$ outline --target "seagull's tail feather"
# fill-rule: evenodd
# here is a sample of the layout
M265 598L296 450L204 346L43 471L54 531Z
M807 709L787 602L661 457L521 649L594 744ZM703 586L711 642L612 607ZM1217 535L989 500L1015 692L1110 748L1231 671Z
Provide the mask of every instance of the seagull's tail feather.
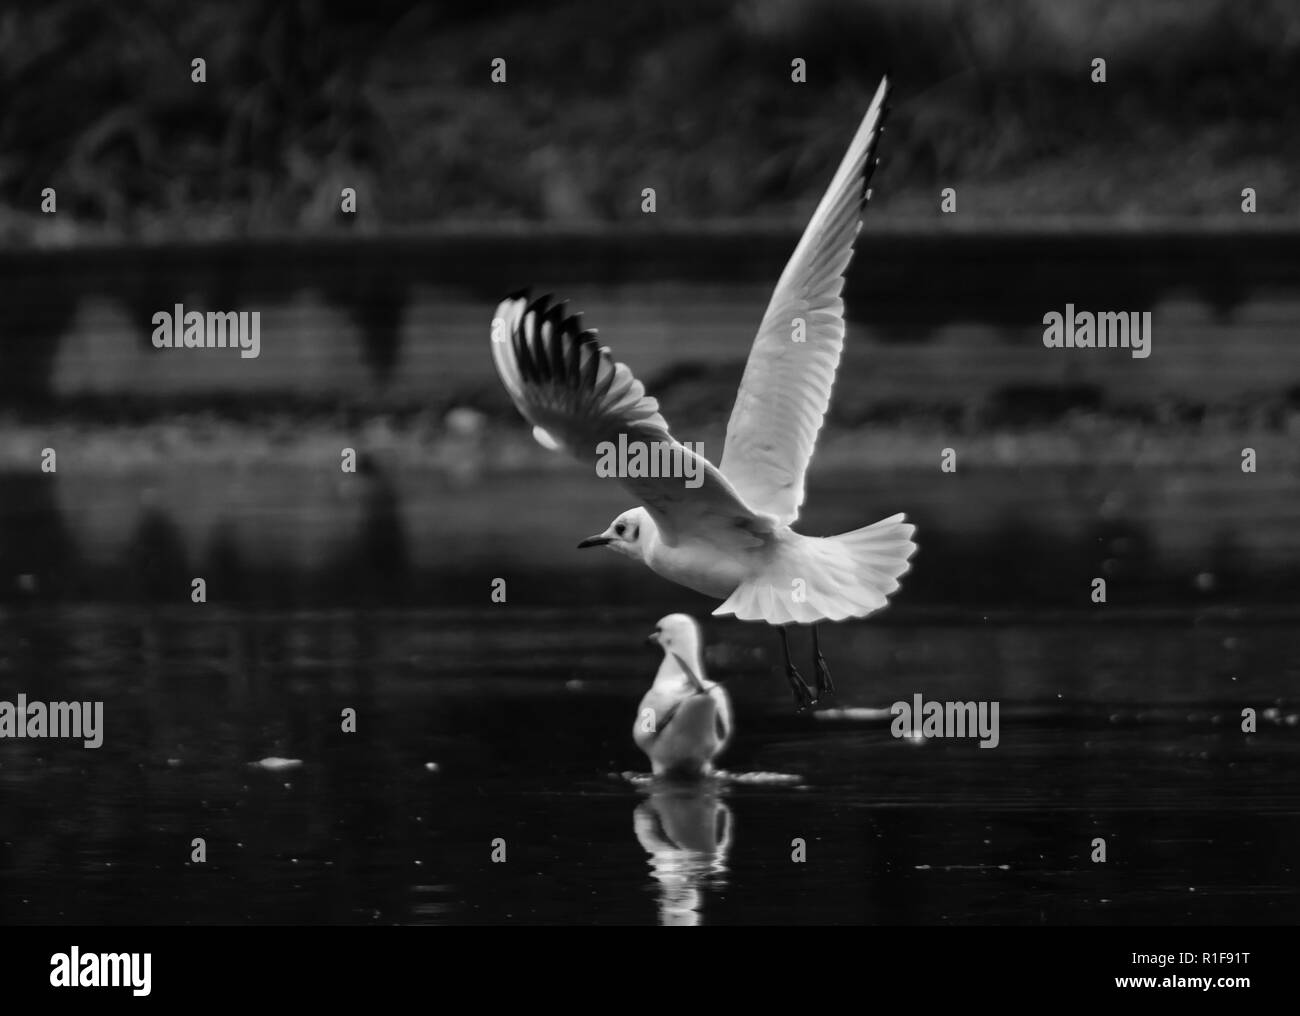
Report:
M760 574L740 584L730 597L714 611L715 615L734 614L739 620L764 621L770 624L811 623L865 616L884 607L910 566L910 560L917 547L912 538L916 528L900 513L858 530L828 538L813 538L796 534L779 548L771 563Z

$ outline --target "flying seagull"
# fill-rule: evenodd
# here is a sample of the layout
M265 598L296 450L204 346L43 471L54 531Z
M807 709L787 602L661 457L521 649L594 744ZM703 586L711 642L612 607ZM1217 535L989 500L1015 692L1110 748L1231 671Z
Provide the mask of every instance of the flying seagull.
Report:
M499 304L493 321L492 350L499 377L539 443L599 466L611 445L670 450L678 470L625 469L620 479L644 504L618 516L605 532L581 541L579 548L603 546L644 563L659 575L724 602L713 613L778 626L789 684L801 709L817 701L791 660L785 625L811 624L818 696L834 689L818 643L817 623L865 616L885 606L914 554L913 529L901 512L867 527L823 539L792 531L805 495L805 476L828 404L846 332L841 291L865 205L889 88L884 78L845 156L779 280L755 338L727 428L723 454L717 466L676 440L645 387L560 303L515 293Z
M732 727L729 697L723 687L705 677L701 658L699 625L686 614L672 614L661 619L647 641L660 647L665 655L652 685L641 701L633 728L634 741L651 760L654 775L685 779L697 779L711 774L713 760L724 750L730 740Z

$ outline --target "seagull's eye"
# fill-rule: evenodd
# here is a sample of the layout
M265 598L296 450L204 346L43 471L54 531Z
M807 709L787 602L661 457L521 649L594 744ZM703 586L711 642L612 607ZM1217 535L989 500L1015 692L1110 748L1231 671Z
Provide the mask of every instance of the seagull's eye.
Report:
M622 536L625 531L625 524L621 523L615 526L615 531L617 535Z

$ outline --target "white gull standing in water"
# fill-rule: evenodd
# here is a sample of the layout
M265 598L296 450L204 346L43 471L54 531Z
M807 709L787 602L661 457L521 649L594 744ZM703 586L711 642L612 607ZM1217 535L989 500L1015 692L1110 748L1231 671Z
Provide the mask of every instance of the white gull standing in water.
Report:
M648 640L662 648L664 656L652 686L639 704L633 730L634 741L651 760L653 775L674 778L700 778L711 774L713 761L729 744L732 728L730 701L724 687L706 678L702 662L700 631L694 619L684 614L673 614L660 619Z
M825 538L802 535L792 530L805 496L805 476L829 402L846 332L841 291L865 205L889 84L883 79L853 141L779 280L754 341L728 425L723 455L716 466L673 438L654 398L563 305L517 293L500 303L493 322L492 353L503 384L542 445L599 466L609 446L667 449L679 467L675 475L620 475L620 481L644 503L620 515L603 533L583 540L578 547L603 546L644 563L659 575L724 602L713 613L778 626L789 684L801 708L816 700L791 660L785 625L811 624L818 694L834 690L818 644L817 622L863 617L885 606L914 554L913 528L901 513L851 532Z

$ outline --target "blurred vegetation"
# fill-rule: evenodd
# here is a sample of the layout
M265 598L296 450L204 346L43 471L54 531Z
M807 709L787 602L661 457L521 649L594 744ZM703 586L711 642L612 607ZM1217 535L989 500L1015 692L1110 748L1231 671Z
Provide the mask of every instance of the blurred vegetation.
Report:
M1300 200L1291 170L1300 162L1300 6L1289 0L1071 0L710 0L612 5L593 0L445 5L389 0L353 5L326 0L106 4L98 0L9 0L0 16L0 237L11 243L58 243L90 238L172 238L539 221L570 224L638 219L641 187L657 187L661 222L755 217L794 222L814 203L883 71L893 72L898 89L878 183L878 216L935 218L939 188L957 186L962 221L1067 215L1111 219L1239 217L1240 189L1255 186L1264 216L1295 216ZM344 185L358 188L360 215L344 217L337 206ZM58 216L39 215L40 192L49 185L59 192ZM507 84L490 83L490 64L498 56L507 60ZM1108 84L1090 83L1090 62L1108 60ZM790 82L790 60L808 60L807 84ZM207 60L207 83L190 82L194 57Z

